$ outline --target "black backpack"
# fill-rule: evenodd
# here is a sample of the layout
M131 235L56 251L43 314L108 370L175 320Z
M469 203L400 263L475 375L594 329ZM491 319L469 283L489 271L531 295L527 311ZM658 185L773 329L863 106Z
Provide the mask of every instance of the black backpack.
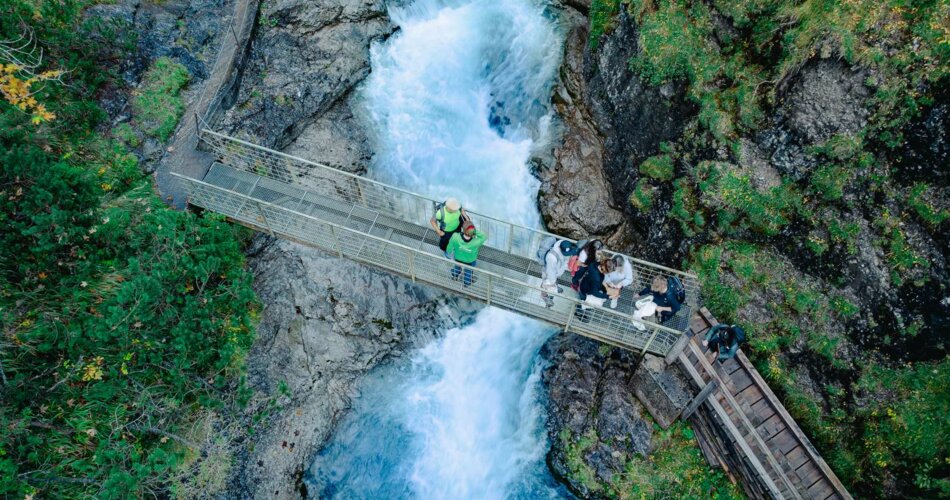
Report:
M669 277L667 281L668 285L668 289L672 292L678 303L683 304L685 300L686 296L686 292L682 282L679 278L674 276L675 277Z
M737 345L746 342L746 336L745 332L743 328L737 325L731 325L730 327L734 333Z

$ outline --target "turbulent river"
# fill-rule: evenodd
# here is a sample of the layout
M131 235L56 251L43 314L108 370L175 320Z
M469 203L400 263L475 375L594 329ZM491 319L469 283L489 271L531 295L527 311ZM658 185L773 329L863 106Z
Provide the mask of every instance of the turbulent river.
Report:
M372 47L372 72L361 91L363 109L377 136L377 154L371 176L435 198L458 197L468 209L532 226L541 224L536 203L538 184L527 164L534 149L544 144L550 117L547 103L560 59L561 36L550 13L536 0L417 0L412 3L399 2L390 8L390 16L401 29L384 43ZM306 478L312 494L322 497L353 498L529 498L560 497L566 494L551 478L544 461L548 446L545 430L539 349L554 332L538 323L488 307L469 325L449 331L405 360L379 368L365 378L352 412L342 421L331 442L317 455Z

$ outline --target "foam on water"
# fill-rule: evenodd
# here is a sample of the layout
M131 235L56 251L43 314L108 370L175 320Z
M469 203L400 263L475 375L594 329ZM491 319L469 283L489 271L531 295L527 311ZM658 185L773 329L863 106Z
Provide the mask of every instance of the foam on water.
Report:
M376 135L377 155L371 176L436 198L459 197L468 208L531 226L541 224L536 205L538 183L526 166L533 150L543 141L549 122L548 100L561 51L561 38L543 6L532 0L486 0L452 1L421 0L390 10L391 18L402 28L391 39L372 48L372 72L361 94ZM543 462L547 450L538 351L554 331L536 322L489 307L478 314L472 324L452 330L415 353L410 360L383 366L365 379L352 413L342 422L330 443L317 455L307 480L312 492L322 497L357 498L528 498L563 496Z

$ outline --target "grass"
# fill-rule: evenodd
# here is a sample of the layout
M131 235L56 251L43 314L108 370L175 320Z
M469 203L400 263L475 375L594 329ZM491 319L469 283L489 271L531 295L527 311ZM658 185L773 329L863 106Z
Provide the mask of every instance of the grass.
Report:
M163 142L169 139L185 109L184 99L180 94L185 85L190 81L191 75L185 67L166 57L157 58L145 75L142 84L133 100L133 107L135 120L141 127L146 134Z
M648 180L644 178L641 178L636 185L628 200L630 204L642 212L648 212L653 209L654 195L656 189L654 186L650 185Z
M567 430L559 436L565 447L568 467L574 481L582 485L593 493L611 498L705 498L728 499L744 498L742 492L732 484L722 471L711 469L703 457L692 430L686 422L678 421L665 431L654 425L653 442L653 452L647 457L637 454L623 455L624 469L606 482L600 479L585 459L586 453L598 443L597 434L592 432L574 440Z

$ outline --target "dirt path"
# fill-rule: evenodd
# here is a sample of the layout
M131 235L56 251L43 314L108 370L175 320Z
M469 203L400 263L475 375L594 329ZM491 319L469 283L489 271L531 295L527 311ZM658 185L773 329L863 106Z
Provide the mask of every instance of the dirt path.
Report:
M219 33L219 48L215 62L197 99L190 103L156 171L156 184L160 194L165 201L176 208L183 208L187 205L186 192L169 173L173 172L201 180L210 167L213 159L209 153L197 150L199 126L203 125L205 119L213 122L214 114L219 110L222 97L232 91L237 83L237 72L248 52L247 48L253 33L260 0L235 0L231 23Z

